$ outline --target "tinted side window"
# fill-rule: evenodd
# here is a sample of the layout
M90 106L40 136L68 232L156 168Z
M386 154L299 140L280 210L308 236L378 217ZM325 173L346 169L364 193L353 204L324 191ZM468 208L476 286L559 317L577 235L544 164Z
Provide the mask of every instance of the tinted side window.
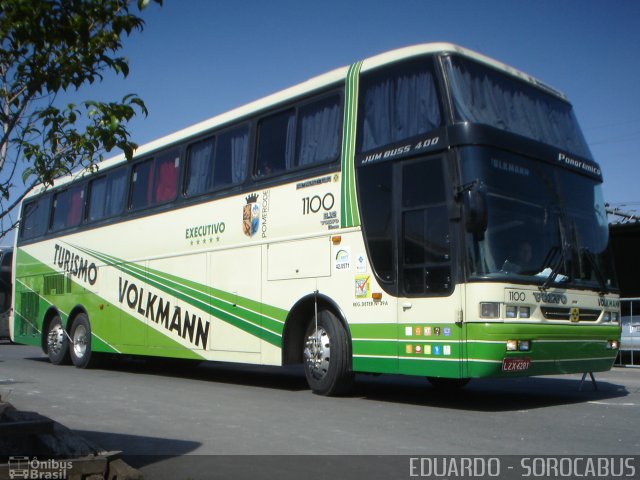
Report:
M55 194L53 202L53 212L51 224L51 229L55 231L80 225L82 218L82 213L84 201L84 195L85 185L81 184Z
M178 149L174 149L161 154L154 160L154 170L155 168L154 181L153 196L152 200L153 204L159 204L168 202L174 200L177 195L178 176L180 163L179 153Z
M403 65L390 67L383 70L363 74L360 90L358 133L358 151L364 152L407 139L427 132L441 126L442 120L436 85L436 79L431 60L425 58Z
M403 166L402 179L401 224L401 261L402 289L406 295L447 294L452 289L450 255L450 236L449 213L445 186L446 180L442 159L437 158L408 163Z
M188 151L184 193L187 197L195 196L242 182L246 176L248 160L249 140L249 127L245 125L224 132L191 145Z
M270 175L293 167L294 147L295 113L292 109L266 118L261 121L259 125L258 155L256 169L256 175L261 176Z
M248 140L249 136L248 126L244 126L218 135L217 149L216 149L214 173L213 177L214 181L214 187L216 188L239 183L245 179L247 167L248 149L249 144Z
M213 163L216 141L215 137L211 137L190 146L188 151L186 175L185 180L185 195L189 197L199 195L210 191L213 177Z
M0 265L2 267L9 267L10 269L12 262L13 253L14 252L10 251L3 254L2 259Z
M296 166L301 166L327 162L337 158L339 151L340 132L342 120L342 113L340 107L340 95L335 95L304 106L299 109L298 116L296 158Z
M389 284L395 282L395 270L394 266L395 250L394 243L395 231L393 209L393 162L384 162L363 167L358 170L358 183L359 187L362 222L372 268L381 282Z
M45 196L24 205L22 211L22 215L20 229L20 236L22 240L27 240L35 238L46 233L49 222L49 212L51 197L49 196Z
M138 164L133 167L130 208L135 210L149 206L151 203L151 198L153 175L152 160L148 160Z
M127 190L127 169L120 169L111 172L107 175L94 180L90 183L88 221L94 221L114 217L123 213L125 207Z

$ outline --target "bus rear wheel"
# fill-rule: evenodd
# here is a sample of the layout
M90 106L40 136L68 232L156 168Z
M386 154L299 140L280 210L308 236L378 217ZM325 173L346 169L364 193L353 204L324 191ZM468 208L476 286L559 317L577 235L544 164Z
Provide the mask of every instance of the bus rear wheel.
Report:
M353 375L350 369L348 339L345 329L335 316L330 312L325 310L318 313L317 322L312 318L306 330L303 348L303 360L305 373L308 384L313 392L320 395L337 395L346 393L352 387Z
M89 320L85 314L78 314L73 323L70 336L72 341L70 348L70 354L72 363L79 368L88 368L94 363L95 355L92 351L91 346L91 330Z
M63 326L59 315L55 315L51 320L47 333L47 354L52 364L59 365L69 364L70 357L69 348L69 338Z

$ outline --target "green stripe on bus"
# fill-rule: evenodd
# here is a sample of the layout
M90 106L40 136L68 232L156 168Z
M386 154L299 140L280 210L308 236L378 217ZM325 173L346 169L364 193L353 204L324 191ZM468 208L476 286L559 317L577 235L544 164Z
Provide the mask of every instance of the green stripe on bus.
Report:
M191 350L156 330L147 328L143 323L100 296L90 292L70 278L70 290L81 295L83 307L91 314L92 340L92 348L95 352L151 355L161 353L163 356L203 360L196 350ZM68 319L68 314L78 303L78 296L71 294L57 294L45 295L43 291L43 278L47 275L60 275L60 272L53 270L21 249L17 250L20 268L16 275L16 314L15 325L16 339L22 343L40 346L43 314L51 307L55 307L65 325ZM34 318L33 306L23 304L24 293L38 298L38 318ZM141 342L140 345L120 343L115 337L121 335L121 329L126 330L126 335L122 338L127 342ZM28 324L28 331L21 335L21 324Z
M283 310L225 292L194 282L153 269L148 269L134 263L125 261L96 251L73 245L73 247L90 255L121 271L181 300L188 304L208 313L215 317L267 342L277 347L281 347L281 337L287 312ZM266 316L267 313L276 317Z
M344 113L342 154L341 163L342 172L341 195L341 227L346 228L360 225L360 221L356 195L354 158L355 152L357 117L357 101L358 95L359 73L362 65L362 61L354 64L350 67L347 75L345 89L345 104Z

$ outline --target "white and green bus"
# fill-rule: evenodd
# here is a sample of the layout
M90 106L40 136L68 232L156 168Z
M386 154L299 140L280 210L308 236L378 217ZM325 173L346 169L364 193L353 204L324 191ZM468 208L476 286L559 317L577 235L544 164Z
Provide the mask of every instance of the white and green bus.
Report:
M154 356L267 365L303 364L310 388L319 395L346 392L356 372L422 375L438 385L460 386L473 377L507 377L610 370L616 356L620 336L618 295L608 248L608 227L601 190L602 172L594 161L566 97L528 75L479 54L450 44L425 44L387 52L328 73L140 147L131 163L120 156L101 163L98 170L56 180L54 188L37 188L24 200L15 248L14 313L11 325L13 341L41 346L54 364L72 363L83 369L101 353Z

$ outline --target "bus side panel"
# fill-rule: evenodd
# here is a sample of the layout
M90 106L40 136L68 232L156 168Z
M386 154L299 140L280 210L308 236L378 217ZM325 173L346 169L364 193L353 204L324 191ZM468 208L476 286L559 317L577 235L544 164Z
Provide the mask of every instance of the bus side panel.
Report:
M261 246L253 246L241 248L211 252L209 261L212 292L217 292L217 301L225 302L232 316L226 317L227 321L213 317L212 332L209 349L220 352L261 353L261 340L258 334L262 327L262 320L260 316L260 302L262 298L261 265ZM253 306L239 304L240 299L249 299L255 302ZM238 361L243 357L239 356Z

